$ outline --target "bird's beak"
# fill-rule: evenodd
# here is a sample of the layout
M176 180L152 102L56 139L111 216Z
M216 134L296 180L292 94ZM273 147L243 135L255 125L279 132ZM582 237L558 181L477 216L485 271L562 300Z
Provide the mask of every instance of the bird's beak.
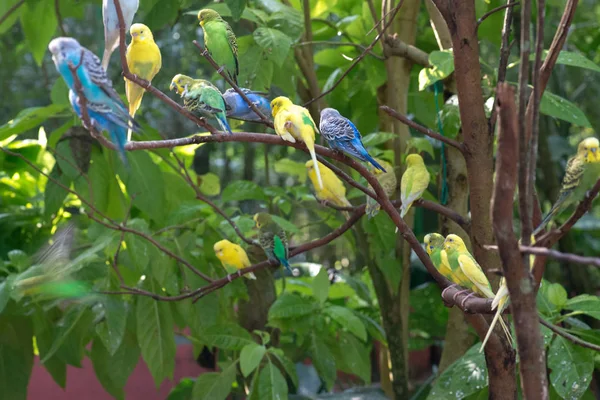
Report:
M139 36L139 33L135 32L131 34L132 37L136 37Z
M171 91L175 89L176 87L176 86L175 82L171 82L170 87L169 87Z

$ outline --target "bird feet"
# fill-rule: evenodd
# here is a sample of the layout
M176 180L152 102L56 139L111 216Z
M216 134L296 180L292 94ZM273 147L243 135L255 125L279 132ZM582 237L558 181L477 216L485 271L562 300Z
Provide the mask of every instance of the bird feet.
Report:
M224 70L224 66L222 66L216 71L220 74L222 74Z
M151 83L147 80L138 76L137 74L132 74L133 77L135 81L137 81L136 83L145 89L147 89L149 88Z
M461 301L460 308L466 311L465 304L466 301L471 297L475 295L474 293L470 293Z
M208 48L207 50L206 48L202 51L201 55L205 57L207 57L209 54Z
M232 278L230 274L227 275L227 280L231 283L232 282Z
M238 277L242 277L242 275L241 270L238 270Z
M453 300L456 305L457 300L456 300L459 295L466 293L470 292L469 291L468 289L463 289L465 290L461 290L454 294L456 295L453 296ZM462 303L461 304L462 306Z

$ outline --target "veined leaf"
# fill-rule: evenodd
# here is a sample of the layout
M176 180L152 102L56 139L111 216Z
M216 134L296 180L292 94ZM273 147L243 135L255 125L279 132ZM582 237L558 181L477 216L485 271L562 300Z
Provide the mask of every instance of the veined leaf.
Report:
M253 36L257 44L265 50L268 57L280 67L282 66L292 46L292 39L279 30L271 28L260 27L254 31Z
M277 367L270 362L268 362L264 368L263 367L258 378L258 385L254 385L254 390L258 390L259 399L272 400L284 400L288 398L288 388L285 379Z
M591 128L591 124L581 109L579 108L573 103L559 96L549 92L546 90L543 94L540 105L540 112L546 115L566 121L581 126Z
M274 319L296 318L302 316L312 313L316 308L316 304L307 299L291 293L283 293L272 305L268 314L269 320Z
M255 343L251 343L244 346L240 353L240 366L242 374L247 377L258 367L266 352L266 348L262 345L259 345Z
M207 373L203 373L197 378L192 391L192 398L195 400L225 400L229 394L236 375L236 361L226 368L220 373L211 372Z
M216 324L206 329L203 333L201 339L209 345L228 350L242 350L247 345L255 343L250 334L245 329L238 325L233 323L229 323L225 324Z
M551 369L550 377L550 381L553 387L563 399L579 399L586 391L592 379L592 375L594 368L594 355L593 351L576 345L568 341L564 338L560 336L556 336L548 351L548 368Z
M357 337L364 341L367 339L367 335L365 327L363 323L350 309L343 307L334 305L330 305L323 310L328 315L342 327L346 329Z

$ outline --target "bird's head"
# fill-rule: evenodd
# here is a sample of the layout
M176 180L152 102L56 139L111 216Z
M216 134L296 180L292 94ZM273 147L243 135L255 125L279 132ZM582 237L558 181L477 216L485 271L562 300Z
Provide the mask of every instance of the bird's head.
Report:
M222 240L220 241L215 243L213 247L216 256L220 259L223 257L225 249L232 244L230 241L226 240Z
M291 100L288 98L284 96L279 96L271 101L272 115L274 117L283 109L293 104Z
M335 109L331 108L326 108L322 110L320 116L321 120L330 118L339 117L341 116L339 112Z
M437 233L430 233L430 234L425 235L424 242L426 246L426 250L429 255L431 255L435 249L442 249L442 248L444 244L444 238L441 234Z
M425 163L424 162L421 156L417 154L409 154L406 159L406 163L409 167L414 166L422 165Z
M272 222L272 218L270 214L262 212L255 214L253 218L255 222L256 228L260 229L265 226Z
M153 40L153 35L150 29L145 25L140 23L136 23L130 26L130 34L132 37L133 42L137 42L147 40Z
M173 77L173 78L170 85L170 90L175 90L179 95L183 95L183 94L187 88L188 87L192 85L193 79L190 77L182 74L178 74Z
M454 234L449 234L446 238L443 245L443 249L448 252L449 251L454 251L465 252L467 251L466 246L464 242L459 236Z
M49 43L48 48L52 55L53 61L57 64L70 61L74 64L78 64L81 51L81 46L77 40L69 37L60 37L54 39Z
M204 23L212 21L221 19L221 15L214 10L210 9L203 9L199 11L198 15L198 19L201 26L205 25L204 24Z
M580 142L578 149L578 154L583 157L586 163L596 163L600 162L600 143L598 139L594 137L589 137Z

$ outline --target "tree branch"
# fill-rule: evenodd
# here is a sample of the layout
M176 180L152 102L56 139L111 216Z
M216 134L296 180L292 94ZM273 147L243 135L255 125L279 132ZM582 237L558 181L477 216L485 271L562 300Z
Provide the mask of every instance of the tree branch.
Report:
M500 6L497 7L487 12L480 17L477 21L477 28L480 26L483 21L495 13L504 9L511 8L515 6L520 4L520 2L510 2L510 0L507 4ZM507 12L511 12L508 9Z
M395 33L392 35L384 35L384 41L386 45L385 50L386 56L394 56L403 57L415 63L424 67L431 67L429 60L429 54L420 49L415 46L406 43L399 39L397 34Z
M555 250L542 247L524 246L519 246L519 251L524 254L529 254L545 256L570 263L590 265L600 267L600 258L594 257L581 256L576 254L562 252ZM493 245L486 245L484 247L490 250L498 250L498 247Z
M555 325L547 321L540 317L539 319L540 323L548 328L556 334L563 337L572 342L582 347L588 348L596 351L600 353L600 346L588 342L581 339L580 338L569 333Z

